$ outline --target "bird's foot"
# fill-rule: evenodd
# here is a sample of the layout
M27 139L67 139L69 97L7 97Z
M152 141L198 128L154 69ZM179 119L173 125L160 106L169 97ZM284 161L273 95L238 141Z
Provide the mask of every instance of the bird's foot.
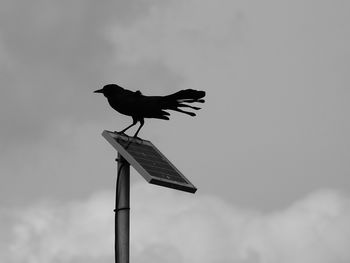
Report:
M114 131L114 133L121 135L128 136L124 131L121 131L117 132L119 131Z
M143 140L143 139L137 136L133 136L132 138L134 139L136 143L142 144Z

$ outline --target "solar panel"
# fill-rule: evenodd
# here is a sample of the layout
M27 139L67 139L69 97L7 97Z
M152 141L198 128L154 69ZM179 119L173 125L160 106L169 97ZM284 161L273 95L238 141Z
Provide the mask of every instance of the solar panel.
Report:
M192 193L195 193L197 189L151 142L147 140L142 140L105 130L102 134L105 139L127 160L134 169L144 177L147 182L158 185L167 187Z

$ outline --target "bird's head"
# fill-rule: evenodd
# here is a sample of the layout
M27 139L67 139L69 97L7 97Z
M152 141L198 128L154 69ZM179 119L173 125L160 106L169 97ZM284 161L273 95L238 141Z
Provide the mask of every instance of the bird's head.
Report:
M107 84L101 89L94 91L94 93L102 93L106 97L112 96L117 94L124 90L123 88L116 84Z

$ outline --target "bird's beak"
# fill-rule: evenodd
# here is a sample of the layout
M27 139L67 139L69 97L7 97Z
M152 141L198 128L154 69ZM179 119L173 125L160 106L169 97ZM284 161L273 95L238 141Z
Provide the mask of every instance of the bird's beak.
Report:
M100 90L95 90L94 93L103 93L103 89L98 89Z

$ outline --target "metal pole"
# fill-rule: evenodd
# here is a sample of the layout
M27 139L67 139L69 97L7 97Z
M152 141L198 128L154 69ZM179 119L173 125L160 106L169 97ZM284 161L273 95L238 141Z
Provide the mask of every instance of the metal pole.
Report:
M130 221L130 165L118 152L118 176L116 186L115 221L115 263L129 263L129 243Z

